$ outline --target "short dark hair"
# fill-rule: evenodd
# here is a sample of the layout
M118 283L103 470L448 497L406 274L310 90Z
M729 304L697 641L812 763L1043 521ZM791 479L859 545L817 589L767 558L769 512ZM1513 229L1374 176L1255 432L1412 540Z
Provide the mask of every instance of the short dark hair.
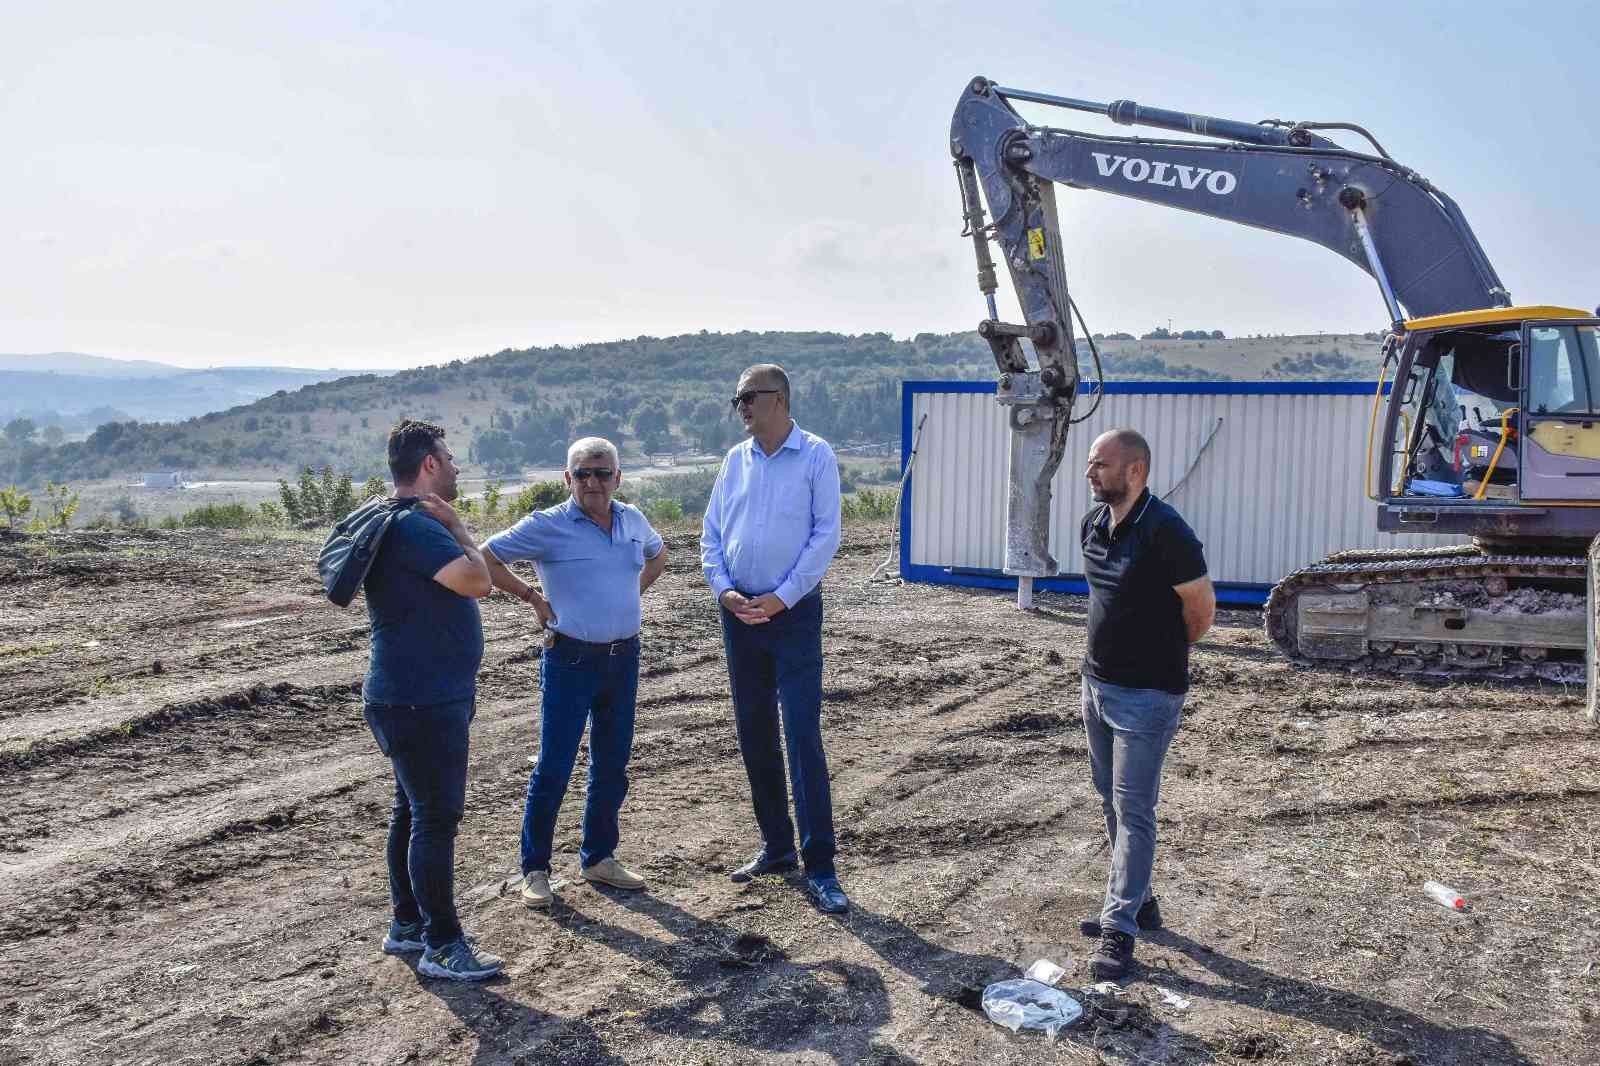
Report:
M394 484L409 484L415 480L426 457L435 453L438 441L445 437L445 429L436 425L418 420L404 419L390 431L387 443L388 463Z
M787 373L780 364L756 364L746 369L741 376L759 380L769 387L776 388L785 408L792 408L790 383Z
M1151 465L1151 450L1145 438L1137 431L1131 428L1116 428L1105 434L1112 438L1123 452L1132 460L1143 461L1148 475Z

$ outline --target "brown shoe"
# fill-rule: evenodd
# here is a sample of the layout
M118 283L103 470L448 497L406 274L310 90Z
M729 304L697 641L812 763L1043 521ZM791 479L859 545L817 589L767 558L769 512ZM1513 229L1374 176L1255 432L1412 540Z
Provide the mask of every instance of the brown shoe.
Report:
M583 879L593 883L603 884L623 890L639 890L645 888L646 880L626 868L613 857L608 857L588 867L583 868L580 873Z
M550 884L549 872L536 870L528 873L524 876L520 896L523 903L530 908L547 909L552 906L555 896Z

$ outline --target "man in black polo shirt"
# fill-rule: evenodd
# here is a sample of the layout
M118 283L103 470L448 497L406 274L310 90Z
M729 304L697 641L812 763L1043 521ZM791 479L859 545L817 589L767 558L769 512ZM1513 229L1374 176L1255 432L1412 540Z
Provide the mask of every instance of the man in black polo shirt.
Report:
M1211 627L1216 603L1199 540L1176 511L1147 491L1151 454L1146 440L1133 429L1116 429L1097 437L1090 449L1085 474L1097 505L1085 516L1080 532L1086 578L1090 588L1087 648L1082 669L1083 712L1094 786L1101 796L1112 852L1107 889L1101 915L1081 923L1084 933L1101 938L1090 968L1097 979L1118 979L1128 973L1138 930L1160 928L1160 916L1151 888L1156 831L1155 815L1163 759L1180 722L1188 680L1188 648Z

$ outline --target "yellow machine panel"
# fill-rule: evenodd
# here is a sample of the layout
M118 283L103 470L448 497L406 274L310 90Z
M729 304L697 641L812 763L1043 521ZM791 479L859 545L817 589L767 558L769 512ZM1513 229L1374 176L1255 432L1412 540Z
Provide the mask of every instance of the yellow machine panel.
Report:
M1543 421L1534 424L1529 434L1530 438L1546 451L1556 455L1595 459L1600 459L1600 425Z

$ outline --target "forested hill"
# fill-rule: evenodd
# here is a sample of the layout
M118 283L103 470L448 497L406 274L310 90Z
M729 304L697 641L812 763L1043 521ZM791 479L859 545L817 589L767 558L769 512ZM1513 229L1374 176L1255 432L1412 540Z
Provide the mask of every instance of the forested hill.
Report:
M899 342L887 334L703 332L683 336L516 350L383 376L353 376L274 394L253 403L172 424L121 422L102 425L85 441L50 447L34 439L9 440L0 465L22 483L114 477L145 469L178 469L203 477L280 473L326 464L359 477L384 473L384 432L400 417L424 418L446 427L456 454L494 472L562 462L566 442L584 433L608 436L630 453L717 452L739 436L728 406L739 372L755 362L779 362L792 374L795 416L802 425L841 444L897 440L899 431L899 383L904 379L992 378L996 370L986 344L974 334L923 335ZM1375 339L1328 335L1227 340L1205 332L1181 339L1162 330L1140 339L1116 334L1099 342L1108 379L1252 379L1264 377L1366 377L1375 374Z

